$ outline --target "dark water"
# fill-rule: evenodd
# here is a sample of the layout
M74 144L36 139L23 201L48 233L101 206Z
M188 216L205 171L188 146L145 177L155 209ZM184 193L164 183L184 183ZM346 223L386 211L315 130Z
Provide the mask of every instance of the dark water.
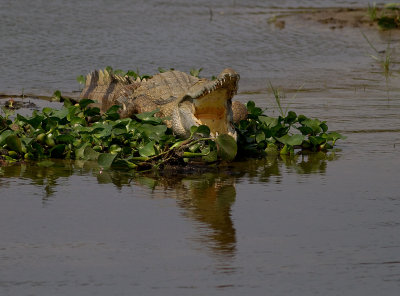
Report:
M276 105L267 87L267 80L286 89L288 98L282 103L299 113L326 120L330 129L342 132L349 138L339 143L335 152L290 158L272 158L234 163L207 172L183 173L169 171L148 175L102 170L92 163L76 162L56 162L49 168L35 164L0 168L0 295L398 295L400 288L400 195L399 191L400 143L400 81L396 72L386 84L378 64L367 54L373 53L358 29L332 30L323 26L288 21L282 31L266 21L274 15L301 7L366 6L369 1L106 1L4 1L0 3L0 94L31 93L35 95L50 95L56 88L70 94L79 89L75 76L110 65L115 68L138 69L143 73L155 73L158 66L183 70L204 67L204 75L210 76L229 66L237 70L242 76L238 100L253 100L277 116ZM386 49L389 40L395 54L399 49L398 36L370 30L363 31L380 51ZM292 100L296 88L303 84L305 88Z

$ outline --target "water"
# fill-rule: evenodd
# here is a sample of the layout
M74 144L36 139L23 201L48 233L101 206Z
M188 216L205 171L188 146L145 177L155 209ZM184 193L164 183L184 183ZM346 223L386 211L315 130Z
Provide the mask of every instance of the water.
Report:
M346 30L335 30L313 28L306 24L288 24L284 30L280 30L269 24L268 19L279 13L295 10L300 7L326 7L337 6L366 7L369 1L217 1L145 1L111 0L91 1L13 1L3 0L0 4L0 52L1 56L0 73L0 93L13 94L29 93L50 95L58 88L64 93L79 90L76 76L110 65L115 68L137 70L151 74L157 72L157 67L172 68L188 71L192 68L204 68L203 75L210 77L217 74L225 67L232 67L242 75L241 90L266 89L267 79L288 87L295 87L305 83L310 87L322 88L327 84L331 87L360 84L357 79L365 79L365 67L369 70L370 58L366 54L370 49L360 33ZM367 31L371 40L385 39L385 35ZM352 68L346 66L351 62Z
M338 143L338 152L292 158L272 158L234 163L206 172L189 173L167 172L144 176L120 172L101 171L95 164L78 162L57 162L50 169L36 164L0 168L0 295L341 295L397 295L400 288L399 187L398 169L400 165L400 96L398 75L391 77L387 87L378 65L366 53L373 53L358 29L332 30L321 25L311 25L291 19L281 31L266 20L278 13L297 10L302 7L366 6L368 1L219 1L197 1L193 3L182 1L96 1L96 5L89 1L4 1L0 3L0 94L15 94L51 95L55 88L75 96L79 88L76 76L107 65L124 69L138 69L143 73L155 73L159 66L183 70L204 67L202 74L210 77L229 65L238 71L242 78L237 100L253 100L274 115L278 112L267 86L267 81L286 89L288 98L283 102L298 113L326 120L330 129L339 131L349 138ZM398 52L399 40L397 35L362 29L379 50L387 49L387 41ZM304 84L303 90L292 100L295 90Z

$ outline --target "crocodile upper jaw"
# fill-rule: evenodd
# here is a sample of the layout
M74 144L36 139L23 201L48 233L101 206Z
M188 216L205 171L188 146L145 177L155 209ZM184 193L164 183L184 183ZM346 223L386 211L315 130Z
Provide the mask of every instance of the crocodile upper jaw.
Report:
M232 112L232 96L237 93L238 83L240 77L238 73L231 69L225 69L214 81L202 81L191 88L184 97L180 104L181 107L183 102L191 101L194 107L193 114L195 118L191 120L192 124L194 121L198 124L202 124L207 125L214 136L220 134L229 134L235 138L236 138L236 133L232 123L233 123Z

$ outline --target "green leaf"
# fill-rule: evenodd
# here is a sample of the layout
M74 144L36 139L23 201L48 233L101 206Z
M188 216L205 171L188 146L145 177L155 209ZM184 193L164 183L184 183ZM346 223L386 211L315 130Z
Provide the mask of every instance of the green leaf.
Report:
M218 146L218 155L220 156L222 160L231 161L236 157L237 151L237 144L234 138L229 135L225 134L221 134L215 140Z
M262 115L262 113L263 113L261 108L255 106L255 103L253 101L249 101L247 104L247 108L250 115L252 115L256 117Z
M309 139L311 143L315 146L318 146L326 142L326 139L320 136L310 136Z
M42 113L47 116L50 116L54 111L52 108L48 107L44 107L42 110Z
M69 107L73 106L73 104L71 100L67 98L64 98L63 106L66 108L70 108Z
M19 114L18 113L16 117L17 119L17 120L21 122L26 123L28 122L28 119L23 116Z
M193 125L195 126L191 126L190 131L191 137L197 132L198 126Z
M347 137L340 134L340 133L335 132L331 132L326 135L330 136L328 137L335 141L339 139L346 139Z
M304 135L309 135L313 133L313 129L309 127L303 126L299 127L298 126L298 130Z
M73 143L73 142L75 139L76 138L69 134L62 134L64 135L60 135L56 137L56 142L59 143L65 143L69 144Z
M97 107L89 107L91 108L87 108L84 112L84 116L88 117L91 116L91 117L100 115L100 109Z
M194 153L195 152L200 148L201 144L202 143L198 142L194 144L189 147L190 152Z
M94 160L98 159L101 155L99 156L100 153L94 150L92 147L89 146L84 149L84 155L83 159L88 160Z
M321 137L325 138L327 142L328 141L332 141L332 145L334 145L337 140L342 139L346 139L347 137L340 134L341 133L333 132L329 132L331 133L323 134Z
M60 102L62 97L61 94L62 93L58 90L56 90L53 94L52 100L55 101Z
M5 141L10 150L16 151L20 153L24 152L23 151L23 147L21 141L19 137L15 135L9 135L6 139Z
M78 83L84 85L86 82L86 77L83 75L79 75L78 77L77 75L76 81L77 79Z
M113 162L117 155L118 154L103 153L99 155L98 160L98 164L103 168L110 168Z
M125 169L134 169L138 166L137 165L125 159L116 158L112 163L112 168Z
M113 154L117 154L121 152L122 150L122 148L118 145L114 144L110 146L109 151L109 152Z
M167 126L165 125L156 125L156 126L148 124L144 124L140 126L139 125L138 130L141 132L145 133L145 134L147 137L151 137L153 133L154 134L158 136L159 137L160 137L165 134L167 130Z
M311 128L313 131L314 135L320 132L321 132L321 126L320 128L321 122L317 119L306 119L300 122L303 126Z
M35 129L37 129L41 124L44 119L44 117L39 115L35 114L31 119L27 120L27 124L28 123Z
M262 124L263 123L268 127L273 127L277 125L279 124L277 123L279 123L277 118L275 118L267 116L261 115L263 116L258 116L258 120L260 120Z
M202 160L209 163L217 161L218 157L218 152L215 150L214 150L210 152L206 155L202 156Z
M108 124L104 124L99 125L95 125L91 126L94 128L92 131L95 135L101 138L103 138L111 136L112 132L112 125Z
M291 111L289 111L287 116L285 117L284 122L288 124L292 124L296 122L297 118L297 114L295 112Z
M49 150L51 158L62 158L65 151L66 145L64 144L58 144Z
M292 146L288 145L283 145L285 146L281 149L280 154L281 155L294 155L294 150Z
M76 124L84 126L86 125L86 120L83 118L77 117L75 117L71 119L70 122L70 123L72 126Z
M309 118L307 118L307 117L303 115L299 115L298 117L298 121L301 123Z
M196 133L202 135L202 137L210 137L210 128L208 126L204 125L199 125L201 126L198 126Z
M209 137L210 135L210 130L208 126L204 125L199 125L201 126L192 126L190 129L191 137L192 137L196 134L198 134L203 137Z
M258 120L259 119L261 123L263 123L268 127L273 127L277 125L279 124L277 123L279 123L277 118L270 117L262 115L263 116L258 116Z
M256 138L256 142L259 143L265 140L266 138L265 133L261 132L257 134L255 140Z
M285 135L279 138L277 138L278 141L286 145L294 146L301 145L303 141L304 141L306 137L304 135L296 134L294 135Z
M142 147L138 149L139 153L142 157L147 157L154 156L156 153L154 147L154 141L151 141Z
M134 71L131 70L127 71L126 76L132 77L136 80L138 78L138 74Z
M27 146L31 144L33 140L33 138L27 137L22 137L21 139L22 145L23 145Z
M160 124L162 123L162 119L160 119L160 118L153 116L161 110L157 109L150 112L146 112L140 113L135 115L138 119L144 122L156 124Z
M62 109L55 111L52 116L58 118L58 119L62 119L66 118L69 113L69 110L66 108L62 108Z
M122 127L114 128L113 127L112 133L116 136L122 135L126 135L127 134L127 130L125 126Z
M110 66L106 66L105 71L109 72L111 75L113 72L113 68Z
M114 121L120 119L120 114L119 116L118 110L122 107L118 105L113 105L113 106L109 108L106 112L107 119Z
M193 69L190 70L190 74L195 77L199 77L200 73L203 69L203 68L198 69L198 70L193 68Z
M44 150L42 146L40 144L36 142L32 142L30 151L39 159L42 159L44 156Z
M7 130L3 131L0 135L0 146L4 146L2 145L6 144L6 140L9 136L14 134L14 131L10 130Z
M113 71L113 74L121 76L125 76L126 74L126 72L120 69L117 69Z
M79 105L81 109L85 109L88 105L95 103L95 101L90 99L83 99L79 101Z
M86 147L90 145L89 144L88 142L84 142L81 146L75 149L75 159L84 159L84 152Z
M328 128L327 124L325 123L327 122L322 122L320 125L321 128L324 133L327 132Z

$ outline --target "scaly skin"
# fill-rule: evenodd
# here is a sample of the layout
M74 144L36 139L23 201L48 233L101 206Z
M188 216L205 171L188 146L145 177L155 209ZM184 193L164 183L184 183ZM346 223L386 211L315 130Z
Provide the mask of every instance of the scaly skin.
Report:
M179 71L169 71L155 75L149 79L141 81L119 76L114 74L110 74L106 71L95 71L87 76L85 87L79 98L87 98L99 101L99 108L104 112L113 105L121 105L120 113L121 117L130 117L134 114L152 111L157 109L160 111L155 115L161 118L171 118L164 121L173 131L178 136L186 137L190 136L190 126L204 124L209 126L213 135L224 133L229 134L236 138L236 133L232 124L234 119L238 121L247 117L247 110L243 104L235 102L235 115L232 110L232 97L237 93L238 83L240 76L233 69L224 69L215 81L195 77Z

